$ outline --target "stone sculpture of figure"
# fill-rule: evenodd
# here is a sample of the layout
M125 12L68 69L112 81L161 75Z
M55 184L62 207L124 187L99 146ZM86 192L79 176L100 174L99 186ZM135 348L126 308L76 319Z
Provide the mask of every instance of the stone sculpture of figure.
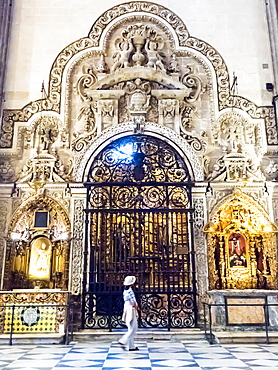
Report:
M238 122L232 117L232 118L228 124L228 136L227 134L226 139L229 143L230 141L231 151L234 152L238 152L236 153L242 152L242 148L244 143L244 134L243 130L242 125Z
M105 58L103 54L102 55L101 53L100 58L97 64L96 69L98 73L107 73L108 69L108 67L105 61Z
M44 151L50 152L49 151L50 149L52 144L54 143L58 135L58 133L56 129L54 128L40 128L39 132L40 142L40 148Z
M145 48L147 53L148 61L147 66L155 69L159 69L163 71L165 71L165 69L164 65L162 61L162 57L157 49L158 49L158 47L157 42L150 40L149 39L146 43Z
M168 69L171 73L179 73L181 70L179 63L178 63L176 54L172 54Z
M48 266L48 258L47 245L44 243L42 243L41 246L41 248L37 250L37 270L40 271L47 272Z
M119 68L125 68L130 66L129 59L130 61L130 55L133 49L133 46L131 41L129 40L123 40L125 41L119 43L119 49L113 56L114 60L115 60L114 64L111 69L112 72Z

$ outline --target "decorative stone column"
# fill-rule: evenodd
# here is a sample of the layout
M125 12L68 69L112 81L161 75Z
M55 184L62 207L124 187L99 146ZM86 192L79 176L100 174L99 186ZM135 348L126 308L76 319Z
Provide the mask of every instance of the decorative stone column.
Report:
M82 291L82 284L83 262L83 255L84 233L84 228L85 220L84 216L85 200L83 199L74 199L74 204L73 209L74 213L73 218L73 231L72 250L70 272L71 279L70 284L70 291L74 294L80 294Z
M196 256L196 276L197 284L198 300L198 304L199 316L202 317L203 309L202 303L206 298L208 287L208 262L207 249L205 235L203 231L204 226L206 222L206 208L205 187L201 187L199 188L193 188L193 206L195 210L194 213L194 240Z

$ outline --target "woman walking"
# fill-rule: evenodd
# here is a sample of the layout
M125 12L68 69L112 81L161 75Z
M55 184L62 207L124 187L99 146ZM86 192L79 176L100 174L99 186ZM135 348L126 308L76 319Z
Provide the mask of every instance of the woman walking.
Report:
M133 351L140 350L134 344L134 338L136 334L138 327L137 316L138 318L138 305L132 287L136 280L136 276L127 276L124 281L125 288L123 293L124 305L124 309L122 319L126 324L129 330L122 336L118 342L122 346L123 350L127 348L129 351Z

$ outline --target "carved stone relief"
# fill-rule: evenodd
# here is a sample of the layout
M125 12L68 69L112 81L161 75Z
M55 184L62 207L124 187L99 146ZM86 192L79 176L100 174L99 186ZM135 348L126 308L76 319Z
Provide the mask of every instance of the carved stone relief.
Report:
M36 190L48 182L83 181L86 176L86 169L91 158L104 144L118 136L132 132L152 134L166 138L179 148L191 164L192 177L197 181L204 181L200 159L202 155L208 181L225 181L235 183L240 179L259 181L265 181L260 169L260 161L264 151L261 129L257 120L265 121L268 145L278 145L278 139L272 107L259 107L243 97L230 95L229 73L224 61L215 49L203 41L190 36L181 19L162 6L140 1L115 6L98 19L87 37L68 45L57 57L50 72L49 95L45 98L31 103L19 110L4 110L1 131L0 148L12 148L15 135L14 123L31 121L34 114L43 112L40 118L17 134L26 152L31 154L18 177L21 183L27 182ZM72 289L76 294L82 291L81 283L83 241L84 209L83 200L74 200L74 235ZM204 240L200 233L204 220L203 199L195 199L195 236L198 249L197 260L198 266L205 265ZM233 111L222 115L215 124L212 100L212 80L210 63L216 78L217 101L219 110L236 108L244 112L244 116ZM11 182L18 176L10 161L3 160L0 164L0 179ZM210 209L231 190L220 190L208 202ZM198 269L200 294L203 295L207 288L204 270ZM50 117L49 112L61 113L61 100L65 100L65 125L54 114ZM265 210L266 200L259 191L251 194ZM271 176L277 173L277 165L273 161L266 170ZM220 241L209 235L208 242L212 249ZM264 240L264 250L271 250L272 240ZM173 29L177 34L178 46L173 37ZM64 78L65 69L69 75ZM26 192L23 199L29 198ZM216 154L211 152L217 147Z
M172 75L168 69L149 66L147 53L144 48L150 39L159 40L163 46L163 38L154 30L150 31L146 26L136 24L121 31L120 36L115 42L117 47L125 40L128 44L130 38L139 37L143 45L141 49L145 59L141 63L132 61L132 51L129 51L129 62L125 64L121 63L111 64L112 74L106 73L101 80L95 68L96 63L93 59L97 56L89 52L87 62L84 56L80 65L70 72L73 76L76 75L76 96L72 95L70 106L72 123L76 122L74 115L78 115L77 120L81 121L73 133L74 138L73 147L79 147L80 139L84 142L90 142L92 138L98 136L103 129L115 124L130 121L136 120L135 127L136 132L139 120L145 120L167 126L179 133L198 151L204 150L205 142L196 131L190 133L192 112L197 109L196 104L205 90L206 79L204 70L197 76L195 68L192 64L185 63L188 59L182 58ZM173 61L177 63L177 56L172 54L168 59L173 65ZM82 102L81 106L76 97L77 95ZM180 78L177 78L177 68L179 72ZM174 115L172 106L176 106ZM79 106L79 112L74 110ZM109 60L107 64L109 69ZM83 68L85 63L87 67ZM132 49L135 54L135 49Z
M263 140L261 130L258 123L250 122L245 119L238 113L224 113L219 119L217 123L213 128L213 140L216 147L219 145L220 149L220 156L213 165L207 176L208 180L237 181L240 179L244 180L263 181L265 178L260 169L260 164L264 151Z
M63 149L67 140L65 137L65 128L60 120L56 117L49 115L42 115L29 126L25 129L24 136L24 147L31 157L24 165L18 176L20 182L29 182L31 187L40 187L47 182L57 181L61 182L70 180L73 163L73 161L69 156L62 152ZM62 157L66 158L62 161L58 153L62 153ZM68 163L64 164L65 159L67 158Z
M84 234L84 209L85 205L84 201L80 199L75 199L74 203L73 238L72 258L71 277L71 291L75 294L80 294L82 291L82 283L83 261L83 250L84 238L83 240Z
M11 182L15 181L15 171L10 160L5 159L1 160L0 158L0 182Z
M269 163L264 167L264 173L268 180L273 181L277 181L278 179L278 164L275 159L271 159L267 162Z
M193 198L193 206L195 210L194 213L194 242L196 250L196 267L199 301L202 302L208 288L208 283L207 278L208 274L207 267L207 254L204 236L203 229L205 223L205 219L204 198Z
M0 203L0 210L1 208L0 217L0 234L1 234L5 235L7 224L8 206L8 201L6 200L1 200Z
M274 222L277 223L278 223L278 199L274 199L273 202L274 218Z

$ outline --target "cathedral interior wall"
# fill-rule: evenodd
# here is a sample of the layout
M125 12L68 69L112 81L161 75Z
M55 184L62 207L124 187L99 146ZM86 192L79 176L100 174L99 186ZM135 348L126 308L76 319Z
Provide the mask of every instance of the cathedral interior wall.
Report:
M96 9L91 0L77 0L61 1L19 0L14 3L4 93L0 163L0 227L0 258L1 288L12 289L12 280L18 288L28 288L35 284L42 288L67 289L77 295L88 288L86 259L90 253L90 239L100 261L101 252L95 246L106 243L101 232L105 228L98 218L84 213L85 206L93 208L94 198L88 184L88 193L83 183L87 181L106 183L113 160L107 162L107 168L102 167L105 148L116 140L130 137L136 142L137 162L120 167L112 181L139 183L148 172L167 183L170 177L161 175L165 162L160 158L161 169L151 165L156 161L149 152L151 143L143 154L138 148L153 137L155 144L171 153L164 161L171 159L176 166L173 171L174 182L188 181L193 188L190 200L193 211L189 234L192 239L185 247L173 231L181 218L173 216L171 232L165 244L176 243L176 249L186 254L188 246L196 248L196 270L191 271L193 283L197 274L198 304L207 297L207 290L277 289L277 251L276 242L278 214L278 163L277 159L278 137L272 102L273 91L265 85L274 82L265 5L262 0L229 1L157 1L158 5L170 8L159 14L132 13L129 2L123 5L131 13L114 15L119 4L111 0L102 1ZM32 251L43 245L52 259L42 279L29 281L26 276L36 276L28 264L32 259ZM33 225L37 210L48 214L47 231ZM157 227L157 244L162 243L160 223L166 221L160 216L147 228L149 235ZM123 225L111 212L110 225L119 222L117 233ZM143 198L139 195L134 198L139 205ZM178 16L179 28L173 21ZM135 1L140 7L146 3ZM109 253L101 251L106 259ZM187 200L180 207L188 206ZM179 276L173 284L182 280Z

